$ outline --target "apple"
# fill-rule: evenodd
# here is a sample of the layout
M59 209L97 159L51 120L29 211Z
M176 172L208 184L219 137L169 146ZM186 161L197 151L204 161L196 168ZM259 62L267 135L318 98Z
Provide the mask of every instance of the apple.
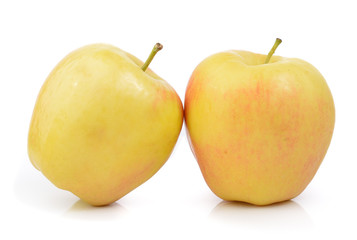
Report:
M105 44L93 44L77 49L65 57L51 72L41 89L36 102L30 126L28 138L28 153L32 164L46 176L57 187L70 191L89 204L97 206L110 204L116 201L143 183L155 174L168 159L177 141L183 123L183 108L180 98L171 86L147 67L157 52L162 48L162 44L156 44L145 64L132 55L116 47Z
M281 41L278 38L268 56L245 51L228 51L215 54L202 61L193 72L186 90L184 115L190 145L205 180L210 189L223 200L247 202L256 205L266 205L291 199L297 196L305 189L316 173L328 149L333 133L335 118L334 102L328 86L324 78L317 69L301 59L272 56Z

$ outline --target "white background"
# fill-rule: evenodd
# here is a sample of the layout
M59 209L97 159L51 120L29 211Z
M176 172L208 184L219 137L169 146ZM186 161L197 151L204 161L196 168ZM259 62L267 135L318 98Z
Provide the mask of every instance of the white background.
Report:
M0 122L1 196L0 201L0 239L152 239L309 239L330 237L334 239L357 239L356 227L357 201L356 185L357 181L357 127L356 89L357 43L356 30L357 16L354 1L273 1L208 1L38 1L0 1L0 93L1 115ZM267 53L277 37L283 38L283 42L277 50L276 55L301 58L313 64L325 76L334 97L336 109L336 122L334 135L328 152L316 176L304 192L292 201L265 207L255 207L247 204L223 202L212 193L206 185L186 140L185 131L182 131L172 156L156 175L138 188L108 207L94 208L87 205L70 193L56 188L39 172L32 167L27 156L27 132L34 104L40 88L52 68L70 51L87 44L101 42L113 44L145 61L155 42L161 42L165 47L156 57L150 66L156 73L169 82L183 99L188 80L195 66L206 57L214 53L231 49L247 50L259 53Z

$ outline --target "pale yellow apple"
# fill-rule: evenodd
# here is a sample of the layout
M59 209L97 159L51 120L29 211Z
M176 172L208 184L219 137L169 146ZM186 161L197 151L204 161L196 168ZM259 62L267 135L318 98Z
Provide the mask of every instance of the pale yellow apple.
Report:
M114 202L147 180L156 173L169 157L177 140L182 126L183 114L182 104L178 95L172 87L148 68L145 72L140 67L144 64L135 57L113 46L102 44L94 44L79 49L66 56L55 68L50 74L41 89L34 109L28 136L28 151L31 162L39 170L54 184L58 187L72 192L83 200L93 205L106 205Z
M212 191L219 197L225 200L240 201L251 203L257 205L265 205L290 199L295 197L303 191L315 175L328 149L333 132L335 119L334 102L327 83L319 71L310 64L300 59L273 56L268 64L264 64L266 55L243 51L227 51L210 56L200 63L194 71L188 84L185 99L185 119L191 148L197 160L205 180Z

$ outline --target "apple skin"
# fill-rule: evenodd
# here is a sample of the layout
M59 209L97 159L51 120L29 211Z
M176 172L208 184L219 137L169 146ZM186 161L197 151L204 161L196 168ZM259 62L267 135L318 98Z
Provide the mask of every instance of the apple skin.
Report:
M39 170L54 184L58 187L70 191L89 204L98 206L111 204L140 185L156 173L169 157L179 136L183 120L183 109L181 101L174 89L166 82L148 68L145 72L140 68L144 63L131 55L113 46L104 44L94 44L76 50L65 57L54 69L50 74L41 89L34 109L28 136L28 154L33 165Z
M305 189L316 173L328 149L333 133L335 118L335 112L333 99L327 83L319 71L310 64L300 59L273 56L268 64L263 64L266 56L246 51L226 51L208 57L197 66L190 79L186 90L184 115L190 145L207 184L218 197L228 201L239 201L246 202L256 205L266 205L291 199L297 196Z

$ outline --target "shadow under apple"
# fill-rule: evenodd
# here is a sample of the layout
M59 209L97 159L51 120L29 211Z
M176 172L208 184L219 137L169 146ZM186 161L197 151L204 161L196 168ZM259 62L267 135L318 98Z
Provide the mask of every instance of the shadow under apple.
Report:
M101 207L94 207L86 203L70 192L55 187L49 180L45 178L41 172L33 168L29 162L27 162L20 166L20 167L13 186L14 193L16 197L20 202L40 210L51 213L62 214L66 217L81 219L93 220L98 219L96 220L113 219L127 210L117 203Z
M241 202L232 202L222 201L214 207L209 216L210 220L218 221L239 226L250 227L254 229L260 228L273 229L295 230L299 231L303 229L310 229L314 227L313 221L307 212L295 201L289 200L290 201L281 202L266 206L257 206Z
M42 173L34 168L29 161L25 161L19 168L18 174L15 178L13 186L14 195L18 199L20 203L48 212L54 212L56 213L65 211L70 206L79 198L67 191L58 188L52 184L49 180L45 178Z
M127 209L122 206L116 202L113 203L109 205L103 206L93 206L81 200L79 200L73 204L64 214L63 216L65 217L78 219L92 221L96 221L111 220L119 217L126 213L127 213Z

